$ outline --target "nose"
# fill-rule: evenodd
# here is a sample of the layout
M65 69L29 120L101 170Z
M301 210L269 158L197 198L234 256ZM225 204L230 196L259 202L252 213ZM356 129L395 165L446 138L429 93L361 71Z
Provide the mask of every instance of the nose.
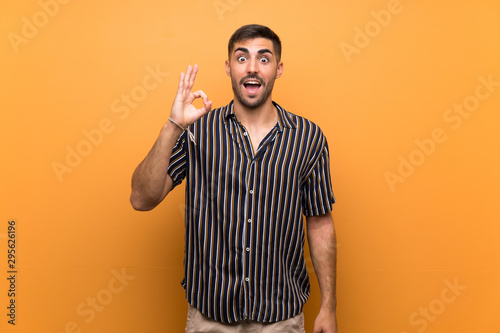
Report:
M257 59L253 59L249 61L248 62L247 70L248 74L254 74L258 73L258 68Z

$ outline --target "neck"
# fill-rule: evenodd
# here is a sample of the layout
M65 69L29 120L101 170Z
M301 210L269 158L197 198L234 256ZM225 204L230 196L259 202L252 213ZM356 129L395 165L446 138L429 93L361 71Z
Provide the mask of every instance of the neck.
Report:
M239 122L240 122L247 128L252 128L267 127L271 125L274 126L277 121L277 108L273 105L271 97L265 103L260 106L256 108L249 108L242 105L235 97L234 101L233 106L235 114Z

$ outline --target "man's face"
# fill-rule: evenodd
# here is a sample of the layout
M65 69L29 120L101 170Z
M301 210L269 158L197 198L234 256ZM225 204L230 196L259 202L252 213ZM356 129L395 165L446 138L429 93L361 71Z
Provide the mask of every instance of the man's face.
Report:
M273 89L275 79L281 76L283 68L283 64L278 62L275 53L272 41L268 39L260 38L256 38L237 43L235 44L229 59L226 62L226 72L231 78L233 91L236 99L244 106L251 109L257 108L264 104L270 97Z

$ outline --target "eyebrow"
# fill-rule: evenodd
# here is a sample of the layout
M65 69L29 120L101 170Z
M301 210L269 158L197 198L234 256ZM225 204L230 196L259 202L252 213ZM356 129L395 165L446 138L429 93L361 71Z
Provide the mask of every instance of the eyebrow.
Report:
M241 51L245 53L249 53L249 50L247 48L241 47L237 47L239 48L235 49L234 53L238 52L236 51ZM258 52L258 54L262 54L267 53L274 54L268 49L260 49Z

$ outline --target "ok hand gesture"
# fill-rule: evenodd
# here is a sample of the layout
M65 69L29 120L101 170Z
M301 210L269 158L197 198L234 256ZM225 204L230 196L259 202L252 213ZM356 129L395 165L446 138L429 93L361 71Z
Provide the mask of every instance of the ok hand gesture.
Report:
M194 67L188 66L186 73L187 74L181 73L178 88L171 111L170 118L185 128L193 123L211 110L212 101L209 101L205 93L201 90L191 92L196 76L199 67L195 64ZM197 109L192 103L198 98L202 98L204 105L202 108Z

